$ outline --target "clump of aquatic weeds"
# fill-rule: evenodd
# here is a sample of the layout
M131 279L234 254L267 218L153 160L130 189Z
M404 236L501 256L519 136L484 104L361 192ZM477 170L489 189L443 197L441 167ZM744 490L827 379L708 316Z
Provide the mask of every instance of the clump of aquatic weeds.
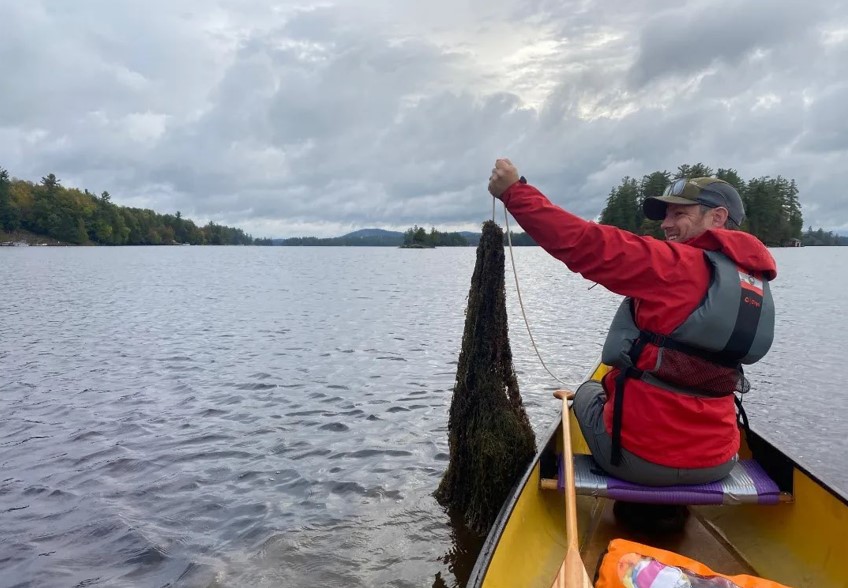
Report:
M449 465L435 494L436 499L451 511L460 516L470 528L480 533L488 532L510 490L526 468L536 451L535 437L522 403L514 368L508 334L508 325L505 301L505 260L502 229L493 221L486 221L483 227L469 293L463 337L448 424L450 455Z

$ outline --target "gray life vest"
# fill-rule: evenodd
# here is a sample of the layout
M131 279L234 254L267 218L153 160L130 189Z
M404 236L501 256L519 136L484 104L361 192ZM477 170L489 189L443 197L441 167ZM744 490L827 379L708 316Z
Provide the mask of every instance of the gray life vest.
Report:
M623 301L613 319L602 353L602 361L622 370L617 378L613 417L613 464L620 460L620 438L625 378L637 378L665 390L689 395L715 398L748 391L749 386L742 369L742 364L752 364L764 357L773 342L775 309L768 281L739 267L725 255L717 252L705 251L705 256L711 266L712 280L700 305L670 335L662 335L643 330L636 325L632 300L628 298ZM649 344L658 347L657 361L650 369L639 370L636 366L642 352Z

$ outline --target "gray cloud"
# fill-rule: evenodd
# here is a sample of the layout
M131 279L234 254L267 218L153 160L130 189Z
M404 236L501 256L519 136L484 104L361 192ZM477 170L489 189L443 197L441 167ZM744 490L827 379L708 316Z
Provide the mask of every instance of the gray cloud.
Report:
M809 42L808 35L823 13L822 6L814 3L800 3L789 0L755 0L748 2L737 2L733 0L721 0L683 5L675 10L664 12L649 20L642 30L637 60L630 73L633 83L643 85L659 77L692 74L711 66L736 66L756 52L767 52L773 49L792 48Z
M507 155L554 201L589 219L599 214L609 190L625 175L635 176L696 161L737 169L745 178L780 174L797 179L807 225L848 230L848 211L837 174L848 162L848 70L848 9L822 2L640 2L470 2L462 5L436 0L425 8L380 0L357 0L320 6L221 1L66 3L0 0L9 33L0 37L3 87L0 93L0 164L19 177L34 179L53 171L68 185L112 192L115 202L240 226L257 235L330 234L365 226L404 227L413 223L473 228L492 212L484 185L495 156Z

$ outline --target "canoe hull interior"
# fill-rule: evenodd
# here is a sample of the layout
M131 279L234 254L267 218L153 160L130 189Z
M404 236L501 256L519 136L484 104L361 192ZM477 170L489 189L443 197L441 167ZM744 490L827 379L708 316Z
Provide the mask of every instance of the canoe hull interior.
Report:
M848 588L848 500L826 486L758 436L752 435L757 451L755 456L784 490L793 492L794 502L776 505L706 506L690 507L690 515L682 531L653 535L623 528L615 519L610 499L579 496L577 500L581 555L590 575L594 574L610 540L621 537L676 552L699 561L724 574L755 574L795 587ZM566 546L564 498L562 492L540 489L542 473L548 478L552 462L561 451L561 423L555 423L544 438L546 442L506 502L481 551L469 581L468 586L489 588L550 587L565 556ZM572 415L571 428L573 449L577 453L589 453L588 448ZM608 368L599 365L590 377L598 380ZM743 436L742 458L752 454Z

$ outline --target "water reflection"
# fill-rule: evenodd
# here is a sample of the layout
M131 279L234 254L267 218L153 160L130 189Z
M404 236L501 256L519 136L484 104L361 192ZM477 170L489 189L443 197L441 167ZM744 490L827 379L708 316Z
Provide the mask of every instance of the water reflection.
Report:
M461 587L466 585L469 579L479 552L485 540L485 536L478 534L467 528L460 515L445 513L449 520L450 532L450 547L444 554L441 561L447 569L448 574L444 577L441 571L437 572L431 588Z

